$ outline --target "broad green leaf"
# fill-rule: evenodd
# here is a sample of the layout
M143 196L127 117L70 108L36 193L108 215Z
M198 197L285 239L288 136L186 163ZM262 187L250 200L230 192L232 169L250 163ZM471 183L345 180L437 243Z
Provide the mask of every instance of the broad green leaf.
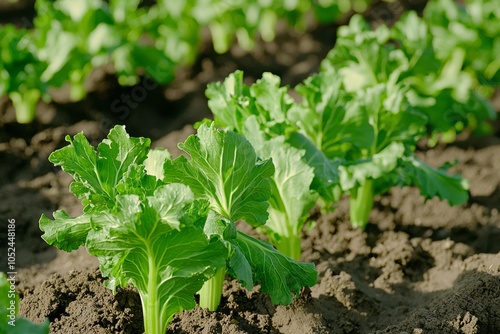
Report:
M64 31L60 25L54 24L54 27L47 37L45 46L39 50L39 55L40 59L47 62L48 66L42 75L42 80L47 81L51 80L68 62L70 58L70 54L75 47L76 42L72 34Z
M368 158L358 160L346 163L339 166L340 179L340 183L343 190L347 191L365 183L367 179L371 179L375 180L382 177L396 169L399 161L403 156L405 152L404 144L393 142L381 151Z
M63 210L59 210L53 213L54 219L53 221L43 214L40 219L39 224L40 228L44 233L41 237L50 245L52 245L62 250L69 252L77 249L84 244L91 227L90 217L85 215L78 217L71 217Z
M229 258L228 270L233 277L237 278L242 286L248 290L251 290L254 285L253 275L254 277L253 268L247 258L243 253L239 247L235 247L231 244L232 253L230 259Z
M450 175L444 169L434 168L419 160L415 157L403 157L404 164L403 167L406 173L414 184L418 186L422 195L426 198L438 197L442 200L447 200L450 205L460 205L466 203L469 197L468 192L470 186L468 181L458 174Z
M72 176L75 180L71 185L70 190L79 198L83 198L84 209L85 213L95 212L102 208L112 206L117 193L116 186L123 181L124 175L130 165L143 163L148 153L150 140L146 138L130 138L123 126L115 126L110 132L107 139L103 140L99 145L96 152L82 133L76 135L73 140L67 135L66 140L71 144L50 154L49 160L56 166L61 166L63 170Z
M331 203L339 199L339 194L335 194L339 181L338 163L328 159L323 152L312 143L309 139L299 132L291 132L288 137L287 142L296 148L305 151L304 160L307 164L313 168L315 176L311 184L311 188L319 193L327 202Z
M193 225L191 217L183 218L187 208L193 200L193 194L186 185L172 184L159 187L153 196L149 197L143 203L137 195L118 196L118 206L116 214L98 214L92 221L94 228L89 232L86 244L89 253L102 259L101 268L103 275L108 276L112 279L111 285L131 283L139 290L145 311L145 316L150 313L152 307L159 311L158 315L161 316L162 332L166 331L166 326L174 314L195 307L194 295L208 278L224 265L228 256L226 247L218 240L209 241L201 229Z
M290 121L298 125L303 133L330 159L341 158L365 148L371 147L373 140L373 130L366 113L362 112L354 103L352 95L345 92L341 77L337 72L323 73L310 77L302 84L296 87L296 91L302 96L302 104L290 111Z
M57 6L57 8L69 14L72 20L76 21L80 21L84 16L87 13L94 10L100 6L100 0L60 0L53 6Z
M391 30L391 36L401 42L401 47L405 49L407 53L417 54L426 52L428 47L431 45L432 41L428 26L425 21L418 17L417 13L413 11L407 12L396 22Z
M303 159L305 151L297 149L285 142L285 138L281 136L267 140L263 139L265 135L260 130L255 118L251 118L246 121L246 126L243 133L249 140L252 144L257 154L264 159L272 159L275 169L274 175L271 177L272 191L269 210L270 218L264 227L283 237L291 235L300 236L302 228L309 214L309 210L313 207L318 197L317 194L311 192L310 188L314 177L314 169L305 163ZM279 239L273 238L272 234L270 236L275 244L279 243Z
M251 115L256 113L253 110L248 108L250 104L250 97L249 88L243 82L243 71L235 71L226 78L223 83L216 82L208 84L205 94L208 98L208 105L215 117L215 123L219 126L226 127L241 134L244 120Z
M238 247L233 247L230 241L237 238L237 233L236 224L210 209L204 228L204 231L208 238L210 239L214 237L219 238L225 244L227 248L231 250L230 256L227 265L227 269L228 273L239 280L242 286L250 290L252 289L254 284L252 268L245 256Z
M113 49L119 46L121 42L121 39L116 26L104 23L99 23L95 29L91 32L88 38L88 49L91 54L97 54L100 52L104 52L108 50Z
M252 115L257 118L262 130L273 132L274 127L280 129L287 120L288 111L292 108L294 102L292 97L288 95L286 86L280 88L281 80L278 76L265 72L262 77L249 87L243 83L243 71L236 71L228 76L223 83L213 83L208 85L206 94L209 99L208 103L211 110L215 116L215 124L228 128L239 133L242 133L244 121Z
M116 186L116 194L122 195L129 194L134 194L140 196L141 198L145 196L151 196L158 187L164 183L160 180L159 180L154 176L147 174L146 170L144 165L130 165L127 170L123 175L122 181Z
M160 220L167 223L172 228L179 230L181 223L179 219L182 215L185 205L194 201L194 196L192 192L188 190L186 186L179 184L172 184L169 186L163 186L156 189L154 196L148 197L148 205L154 208Z
M361 143L365 146L358 146L359 150L369 149L370 153L360 155L366 157L381 151L392 143L397 142L404 144L407 147L414 147L419 140L425 135L425 127L427 119L423 113L416 111L408 102L406 96L406 89L399 85L394 86L387 84L380 84L357 92L352 103L349 107L364 115L370 125L373 136L368 141Z
M109 6L114 19L117 22L124 22L128 18L134 14L138 9L141 0L130 0L126 1L110 1Z
M257 80L255 84L251 85L250 90L250 94L255 100L256 110L260 118L260 115L264 116L268 127L272 127L274 124L283 123L287 120L287 115L289 110L294 102L293 98L287 93L289 87L285 86L281 86L281 78L268 72L264 72L261 79Z
M244 137L233 132L217 130L214 126L208 126L204 124L198 130L198 134L190 136L184 143L179 143L179 148L190 155L190 160L183 156L171 161L167 161L165 165L165 183L177 182L189 185L197 197L209 200L214 211L233 221L241 219L254 226L264 225L268 217L267 211L268 205L267 201L271 195L271 188L269 178L275 171L271 160L260 161L251 145Z
M351 19L349 25L339 28L337 41L335 46L328 54L321 64L322 72L327 72L338 71L342 76L343 82L346 90L352 92L362 88L372 86L380 83L389 81L391 77L397 77L402 70L406 67L408 61L405 56L391 45L386 43L389 38L389 30L386 26L381 26L375 31L371 31L368 22L360 15L354 15Z
M298 293L303 286L313 286L317 280L317 273L312 263L305 263L297 262L275 250L270 244L256 239L238 231L237 237L230 241L233 246L239 249L252 269L255 280L254 284L261 283L261 291L270 295L271 299L274 304L282 304L286 305L292 303L293 293Z
M158 83L167 83L173 80L174 76L175 66L174 62L167 58L163 52L154 47L146 45L137 44L131 49L128 60L131 62L132 71L127 73L126 69L125 74L135 73L136 69L144 67L147 74L149 76Z
M171 154L166 149L159 148L150 150L144 163L147 174L154 176L158 179L162 180L164 176L164 165L166 160L171 159Z

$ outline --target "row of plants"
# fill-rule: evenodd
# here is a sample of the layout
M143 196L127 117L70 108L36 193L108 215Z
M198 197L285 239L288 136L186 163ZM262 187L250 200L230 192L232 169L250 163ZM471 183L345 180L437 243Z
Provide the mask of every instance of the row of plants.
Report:
M313 264L298 262L302 229L311 209L318 201L325 207L332 207L344 192L350 192L356 206L351 212L355 214L371 209L374 194L396 185L418 184L426 197L438 196L458 205L466 201L468 184L458 175L450 176L443 170L429 167L414 156L417 134L424 135L425 117L408 111L402 90L388 102L384 85L366 89L366 95L350 96L344 90L338 76L319 74L308 79L296 89L304 95L303 103L297 104L287 94L287 87L279 87L279 78L270 74L249 87L243 84L242 72L236 72L222 84L214 84L208 88L209 102L219 124L223 118L235 120L235 131L217 129L214 122L204 121L199 124L197 132L178 145L186 154L175 159L164 149L150 149L150 140L146 138L131 138L122 126L115 126L97 148L92 147L82 133L67 139L69 145L52 153L48 159L74 178L69 190L83 203L83 215L73 218L61 209L53 213L53 220L42 214L40 225L45 242L67 252L85 246L89 254L97 257L108 288L113 290L130 284L136 287L142 300L145 333L164 333L175 313L195 307L195 295L199 294L200 307L216 310L221 300L223 280L228 273L248 289L259 283L261 292L269 294L274 304L289 304L302 287L315 285L318 275ZM276 247L237 230L237 221L243 221L265 232ZM307 131L305 123L320 130L322 147ZM353 221L354 225L363 227L366 222Z
M243 72L235 72L221 84L212 84L207 91L210 106L215 116L215 124L242 134L251 142L259 156L272 159L275 165L272 199L270 203L270 220L263 230L279 250L296 259L300 257L300 235L309 213L319 199L325 209L332 208L344 193L350 197L350 220L354 227L365 228L376 195L385 193L394 186L418 186L426 198L437 196L453 205L466 203L468 196L468 182L458 175L449 175L445 172L452 164L437 168L433 168L417 158L415 152L418 142L425 137L429 118L411 106L406 96L409 90L402 85L379 84L352 92L345 88L340 74L330 71L320 73L309 78L294 90L300 94L302 101L298 104L288 93L288 87L280 87L280 78L269 73L249 87L243 84Z
M159 83L168 83L173 79L175 70L179 66L192 64L199 52L202 28L206 27L210 30L215 50L220 53L226 52L235 37L243 48L252 49L257 33L267 42L274 38L277 21L283 18L290 24L298 28L305 28L307 15L311 10L320 23L329 23L352 10L362 12L368 8L369 0L329 0L319 1L303 0L257 1L241 0L234 2L215 0L208 1L194 0L172 3L161 1L151 6L143 6L139 0L130 1L120 0L102 1L37 0L34 29L19 29L12 25L0 27L2 50L0 54L0 95L8 95L14 106L18 123L28 123L34 119L36 106L40 98L50 101L49 87L57 88L65 84L70 84L70 96L75 102L86 96L85 80L95 68L111 63L121 85L135 85L138 81L138 75L146 74ZM464 8L450 0L437 0L429 3L424 13L424 19L429 25L433 36L432 42L441 60L452 57L476 73L482 85L498 85L500 64L496 56L500 50L499 27L498 23L499 11L493 0L468 0ZM486 88L484 92L492 92Z
M488 96L492 93L494 88L500 86L500 60L497 56L500 52L500 7L496 1L490 0L465 0L465 6L461 6L451 0L435 0L428 3L424 12L424 21L429 25L429 29L432 35L433 44L437 58L443 60L456 57L463 58L463 65L466 71L471 74L484 95Z
M391 28L381 26L374 30L359 16L354 16L348 26L339 29L337 43L322 64L320 72L308 78L292 92L280 83L280 78L267 72L253 85L244 84L242 71L233 72L223 83L211 83L205 92L215 120L197 123L198 131L178 146L187 154L174 159L165 149L150 149L150 139L131 138L122 126L115 126L97 148L92 147L82 133L67 139L69 145L52 153L48 160L75 178L69 189L85 206L81 217L69 217L64 210L55 211L53 220L43 215L39 224L46 242L68 252L84 245L90 254L97 257L108 287L113 290L130 284L136 287L141 297L146 333L164 333L174 314L195 306L195 295L200 294L200 306L215 311L220 302L224 277L229 274L250 290L257 283L275 304L289 304L302 287L314 285L318 277L314 265L299 262L302 231L315 204L330 211L342 196L349 196L351 221L354 227L365 228L376 196L396 186L417 186L425 198L438 197L456 206L468 200L468 182L459 175L447 174L450 164L435 169L416 157L417 144L427 137L431 146L439 140L451 141L465 128L475 128L495 115L486 99L473 90L490 83L481 79L492 74L467 61L467 52L451 56L438 52L428 24L410 12ZM237 230L237 221L244 221L267 235L271 243L259 240Z
M406 95L410 104L428 118L429 145L433 146L440 140L446 142L453 142L457 134L468 128L479 134L487 133L490 129L488 121L497 116L487 98L500 83L500 67L495 55L500 49L500 27L497 23L495 35L481 34L480 26L474 31L479 41L478 46L458 43L458 38L450 35L446 37L450 46L442 46L442 36L434 31L448 30L452 23L447 23L437 27L427 23L426 16L431 16L437 21L438 9L448 8L447 0L439 0L428 4L424 13L424 18L419 18L415 12L408 12L390 29L384 25L372 30L368 22L358 15L354 16L348 26L339 27L336 44L321 65L323 71L327 72L331 71L338 72L346 90L350 92L384 83L391 85L401 84L408 88ZM500 19L500 11L487 12L486 8L493 8L485 5L484 16L492 21ZM477 50L477 46L481 52L481 57L467 50ZM471 7L484 2L471 2Z
M470 119L486 120L491 116L489 103L473 91L473 79L459 88L450 83L469 74L455 59L439 58L430 44L428 26L411 11L391 28L380 27L373 31L361 17L354 15L349 25L340 29L337 44L322 63L320 72L309 77L292 92L275 75L268 73L251 85L244 84L243 72L237 71L220 83L211 83L206 90L209 106L214 115L214 121L206 120L197 124L197 133L178 145L186 154L173 159L167 150L149 148L150 140L146 138L131 138L122 126L116 126L95 150L82 133L67 139L69 145L52 153L48 159L75 178L69 189L84 204L83 215L71 218L62 210L54 212L54 220L42 215L40 224L44 241L67 252L82 246L99 259L102 275L108 278L106 285L114 291L119 286L133 285L138 289L142 302L146 333L164 333L174 314L195 306L195 295L199 294L199 306L216 311L221 299L223 282L226 274L238 279L247 290L259 283L262 292L269 294L274 304L289 304L302 287L314 285L318 277L314 265L300 262L302 231L314 206L332 211L342 196L349 196L351 222L354 227L365 228L376 196L396 186L417 186L425 198L437 197L455 206L468 201L468 182L459 175L448 174L450 163L438 168L427 165L416 156L417 145L426 137L440 137L451 129L456 133L471 125ZM237 230L237 221L244 221L268 236L270 244ZM461 115L466 112L461 128L442 116L443 125L433 122L445 113ZM419 26L420 35L413 37L414 46L421 45L424 50L409 47L404 32ZM447 82L423 89L423 82ZM452 93L457 89L466 94L464 100ZM420 104L426 99L435 103ZM482 102L471 104L471 98ZM425 64L419 57L426 55Z
M216 125L244 135L262 158L272 158L275 165L272 199L270 203L270 220L262 229L277 248L295 259L300 258L300 234L312 208L319 200L325 208L333 208L340 197L346 194L350 201L350 220L354 227L365 228L376 195L383 194L395 186L417 186L425 198L439 197L453 205L464 204L468 198L468 182L458 175L448 175L447 171L454 163L448 163L438 169L429 166L415 156L417 145L425 139L427 145L434 146L438 141L453 142L458 134L466 130L475 130L478 134L488 131L489 121L497 116L488 100L477 91L480 85L495 83L480 81L486 73L470 67L461 49L447 56L439 51L431 32L431 26L413 12L408 12L391 28L380 26L374 29L359 15L355 15L347 26L339 28L335 46L323 61L319 73L308 78L290 94L287 86L281 86L279 77L266 73L250 87L243 83L243 74L240 70L232 74L222 83L211 83L206 92Z
M366 9L368 0L331 0L327 1L297 0L251 1L247 0L229 1L214 0L160 1L150 6L143 6L139 0L91 0L37 0L35 4L36 13L33 29L19 29L10 24L0 27L0 96L8 95L14 106L18 123L28 123L34 119L37 104L41 98L50 102L50 89L70 84L70 97L74 102L83 99L87 93L85 81L94 69L112 63L120 84L129 86L138 83L138 75L147 75L159 83L168 83L173 79L176 67L193 64L200 48L202 29L208 27L211 33L214 49L220 53L226 52L235 38L242 47L248 50L252 48L257 33L266 41L274 40L277 21L283 19L296 28L305 29L307 14L314 11L321 22L332 22L353 6L361 10Z

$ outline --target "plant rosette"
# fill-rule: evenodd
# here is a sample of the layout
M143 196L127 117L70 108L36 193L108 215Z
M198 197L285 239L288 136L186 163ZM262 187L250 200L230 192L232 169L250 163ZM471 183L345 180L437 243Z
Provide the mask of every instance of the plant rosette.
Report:
M267 200L270 193L268 176L273 170L272 161L258 161L250 143L236 133L219 131L212 126L205 126L179 146L192 157L188 160L184 155L172 161L168 151L149 148L150 139L129 137L123 126L116 126L95 150L81 132L72 139L68 136L69 145L52 153L49 160L75 178L69 189L84 205L83 214L78 217L71 217L61 210L55 212L53 221L43 214L40 220L40 228L44 233L42 237L47 243L66 251L72 251L83 245L90 254L98 258L103 277L108 277L106 285L114 291L116 287L130 284L136 287L141 297L146 333L164 333L174 314L195 307L194 295L200 291L205 283L217 277L216 291L209 293L207 308L215 309L220 301L222 283L226 269L248 288L260 282L262 291L268 293L274 303L288 304L301 287L315 285L317 274L313 264L298 263L276 251L270 244L258 240L236 230L234 219L242 219L253 224L264 224L267 219Z

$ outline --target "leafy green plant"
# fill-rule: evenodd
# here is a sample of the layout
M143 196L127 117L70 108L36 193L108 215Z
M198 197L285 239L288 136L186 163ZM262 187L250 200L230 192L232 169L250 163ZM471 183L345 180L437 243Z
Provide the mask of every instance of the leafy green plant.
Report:
M59 87L69 81L71 88L71 99L80 100L86 96L85 80L95 68L100 67L112 62L120 83L124 85L132 85L138 82L138 70L142 68L146 74L161 83L169 82L173 77L174 65L160 50L140 40L144 34L144 21L145 11L139 11L133 14L131 10L126 12L128 16L126 21L120 17L121 10L124 4L120 1L113 1L110 5L100 0L89 1L79 0L74 1L62 0L55 1L41 0L36 2L36 9L39 14L34 21L38 56L49 65L42 75L42 80L48 82L50 86ZM145 64L156 64L149 67Z
M246 50L252 49L258 34L266 41L274 40L278 21L285 20L294 28L305 29L308 13L314 10L320 22L332 22L352 8L363 11L369 0L317 1L306 0L292 1L277 0L256 2L248 0L228 1L220 0L160 1L149 6L138 0L90 0L38 0L35 5L36 13L32 31L18 30L12 26L0 27L0 34L9 37L2 41L3 63L0 67L0 94L8 94L16 108L19 122L30 123L35 117L35 108L40 97L49 100L48 89L69 84L71 100L82 100L87 94L86 80L96 68L102 67L116 74L121 85L133 85L138 83L140 75L147 75L159 83L168 83L173 79L175 70L179 66L191 65L195 61L200 49L202 32L207 26L211 33L214 49L220 53L226 52L233 43L234 38Z
M304 151L303 160L314 169L314 178L311 184L311 189L318 192L328 203L339 198L332 195L338 179L337 169L329 162L321 151L305 137L298 132L298 128L290 124L288 115L295 102L293 98L287 93L288 87L282 87L280 78L270 73L264 73L262 78L249 87L243 83L243 72L238 70L226 77L223 83L213 83L208 85L206 94L209 99L208 104L215 117L214 121L218 125L246 135L244 131L246 120L255 118L261 131L265 133L266 139L282 136L293 146ZM246 137L252 142L254 136L250 133ZM255 133L255 137L259 138L260 134Z
M287 93L287 87L281 87L279 78L268 73L250 87L244 85L240 71L231 74L224 82L210 85L206 93L209 98L209 105L215 116L215 123L240 131L251 141L260 155L273 157L273 161L282 161L281 157L288 155L287 161L281 165L275 163L273 196L281 199L275 203L289 203L283 206L271 204L271 209L282 212L281 216L275 214L276 222L266 225L266 229L271 229L270 238L279 248L279 240L287 237L287 231L299 232L304 222L304 213L314 204L313 197L307 199L308 189L321 195L322 199L331 204L338 200L342 193L348 193L350 197L350 212L352 225L365 228L375 195L384 193L394 186L417 185L426 198L437 196L454 204L464 203L468 197L468 183L459 176L446 174L447 165L440 169L432 168L415 157L416 143L425 136L427 116L411 105L407 98L408 88L400 83L382 83L353 90L345 88L343 75L331 70L310 77L294 89L300 96L301 103L295 102ZM301 169L303 174L296 173L302 184L295 191L284 187L280 180L286 179L292 184L294 172ZM289 219L291 210L286 207L296 209L293 221ZM320 188L314 180L328 180ZM311 171L315 175L311 182ZM301 191L303 197L297 194Z
M15 278L11 277L8 279L5 273L0 272L0 317L3 319L0 323L0 333L21 334L31 333L34 334L49 334L49 319L46 318L42 324L37 324L31 323L27 318L17 317L18 310L19 298L14 286L15 282Z
M166 185L153 175L154 168L167 154L149 150L150 139L130 138L122 127L115 127L98 147L98 154L81 133L72 140L68 137L70 145L52 153L50 161L72 175L75 179L70 188L74 195L83 199L84 214L79 217L70 217L63 211L55 211L53 221L43 215L40 220L40 227L44 233L42 237L48 243L66 251L74 250L84 244L90 254L98 257L103 276L108 277L107 286L115 291L116 287L131 284L137 288L141 297L146 333L163 333L174 314L182 310L195 307L193 296L207 279L223 266L227 251L219 240L208 240L203 232L207 206L194 200L194 196L187 186L178 184Z
M183 156L165 163L165 182L181 182L189 186L197 197L208 200L215 215L215 224L209 228L209 235L216 234L232 252L227 264L227 270L233 276L239 279L243 286L250 289L258 281L261 286L261 291L268 293L275 304L288 304L293 300L290 292L298 292L302 286L312 286L316 281L316 273L312 264L299 263L275 250L271 245L253 238L235 229L234 222L240 219L255 227L263 226L267 222L268 216L267 209L269 205L267 201L271 195L271 184L269 178L274 173L274 167L270 159L264 160L259 159L250 143L243 137L231 131L226 132L215 130L214 126L201 125L196 136L192 136L178 146L189 155L190 160ZM220 302L223 274L219 273L206 283L200 294L200 306L215 310Z
M458 50L464 53L464 68L472 73L480 86L500 86L500 61L497 56L500 52L500 8L495 0L467 0L462 4L448 0L435 0L428 3L424 11L424 20L429 24L433 37L433 42L438 58L445 60ZM491 88L482 90L491 94Z
M302 102L290 112L290 121L298 125L302 133L310 139L327 157L338 165L340 178L339 183L342 191L349 193L351 222L354 226L364 228L368 221L375 195L384 193L394 186L406 186L415 185L419 187L422 195L427 198L437 196L441 199L446 199L451 205L462 204L468 200L468 182L458 175L447 175L446 170L449 166L437 169L429 166L415 156L416 143L425 135L426 116L413 108L407 100L404 86L398 85L380 84L351 92L345 89L341 75L330 72L312 76L295 89L302 96Z
M41 97L47 98L47 85L39 79L47 66L38 59L33 49L33 36L26 30L22 29L18 29L11 25L0 27L0 96L7 94L12 101L16 114L16 118L19 123L29 123L34 119L38 102Z
M401 75L401 82L407 84L414 90L408 97L412 104L426 114L429 119L429 129L431 134L430 143L436 142L439 135L445 143L454 141L456 133L461 133L466 127L478 134L491 132L489 121L496 118L495 110L489 102L477 89L477 83L474 82L480 73L467 70L467 55L464 48L452 48L445 50L430 25L420 18L413 12L408 12L394 26L391 32L392 37L398 41L401 49L409 59L410 71Z
M282 252L295 259L300 258L301 251L300 242L302 229L309 216L309 212L317 201L320 194L326 198L329 202L333 201L333 188L338 180L337 170L309 140L295 131L287 121L289 111L294 105L294 101L287 93L287 87L280 87L280 79L268 73L250 87L243 84L243 72L237 70L222 83L209 84L206 93L209 98L208 104L215 116L216 124L241 133L250 141L260 157L265 159L272 158L276 170L271 178L272 190L269 210L269 222L260 229L268 235L271 242Z
M248 288L260 282L262 292L269 293L273 302L286 304L292 302L292 295L305 285L310 286L316 282L316 272L312 264L297 263L274 250L270 245L237 231L234 220L243 219L252 224L264 224L267 218L266 209L270 190L267 175L273 171L272 161L257 161L250 144L235 133L223 132L207 126L201 127L197 135L189 137L180 147L192 156L190 160L182 156L172 161L168 152L160 149L149 150L150 140L145 138L130 138L121 125L111 129L109 136L95 150L81 132L72 139L67 137L70 145L52 153L49 160L74 177L75 181L69 186L74 195L83 199L84 211L80 217L70 217L63 211L56 211L52 220L43 215L40 220L40 227L44 233L42 237L47 243L69 252L84 244L89 253L98 258L103 276L108 277L107 286L115 291L116 287L131 284L137 288L141 297L146 333L163 333L174 314L195 305L194 296L206 282L216 276L220 281L217 287L221 287L226 269ZM208 298L210 305L202 305L215 310L221 297L220 288Z
M250 50L254 47L256 37L260 36L264 41L269 42L275 39L278 21L284 21L294 28L303 29L307 26L307 14L313 12L318 21L324 23L330 23L347 13L353 8L361 12L367 9L370 0L332 0L328 1L292 0L253 1L249 0L226 1L216 0L192 0L180 2L175 5L168 2L161 2L151 8L155 23L152 27L151 33L162 49L169 53L176 52L179 58L174 58L174 61L185 59L193 60L196 55L200 32L202 27L208 27L211 34L213 46L216 52L221 53L227 52L235 40L244 50ZM177 51L171 50L173 46L177 46Z
M309 217L309 213L318 200L319 194L311 189L314 176L314 169L304 160L305 150L298 149L287 143L284 136L267 139L264 132L260 130L260 126L254 118L250 118L245 124L244 135L250 139L260 157L265 158L271 158L275 166L275 172L271 179L272 191L269 210L269 221L263 228L272 243L283 253L297 260L301 257L301 236L302 230Z
M408 12L390 29L383 25L373 31L367 22L359 15L354 15L348 26L339 27L336 44L322 63L322 72L334 71L340 74L346 90L351 92L384 83L391 85L398 83L410 87L405 94L413 108L417 109L427 117L427 130L430 136L429 145L434 145L440 140L452 143L457 133L461 132L467 127L474 127L495 116L493 108L483 97L473 91L472 79L470 74L462 70L464 59L463 52L456 48L446 59L438 57L428 25L413 12Z

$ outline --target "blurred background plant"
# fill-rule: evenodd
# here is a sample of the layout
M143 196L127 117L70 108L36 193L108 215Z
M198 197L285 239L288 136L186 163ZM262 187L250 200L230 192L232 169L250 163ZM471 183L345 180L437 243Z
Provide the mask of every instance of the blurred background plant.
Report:
M1 45L0 64L0 95L8 95L14 106L18 123L28 123L34 120L36 107L40 98L50 101L49 88L58 88L69 83L71 100L76 101L83 99L87 93L85 82L94 69L111 64L120 84L126 86L137 84L141 75L147 75L159 83L166 84L173 80L176 68L193 64L200 50L203 29L209 29L214 49L218 53L225 53L235 41L245 50L251 50L258 35L266 42L275 38L278 21L284 21L297 29L305 29L313 13L319 23L331 23L347 13L367 10L370 0L261 0L257 1L243 0L195 0L171 1L161 0L146 4L139 0L55 0L36 0L35 5L35 16L32 29L20 29L11 24L0 26Z

